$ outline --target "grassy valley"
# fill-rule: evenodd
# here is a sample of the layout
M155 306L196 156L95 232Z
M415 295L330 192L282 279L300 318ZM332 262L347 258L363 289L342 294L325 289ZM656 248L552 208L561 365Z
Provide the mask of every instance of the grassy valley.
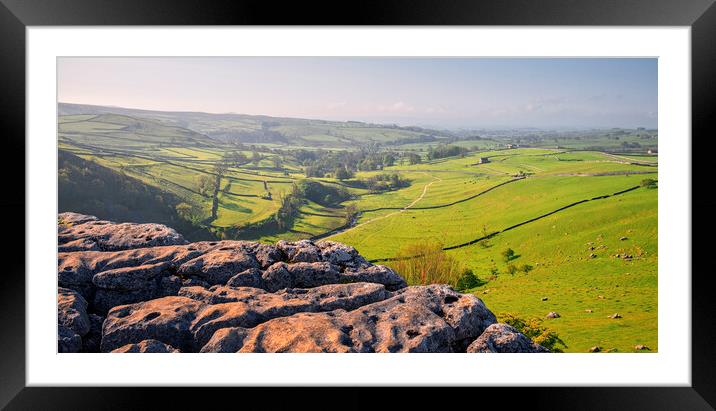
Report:
M173 226L189 238L225 238L263 241L325 239L351 244L367 259L398 268L396 257L410 257L410 245L432 241L465 270L469 270L480 280L467 287L499 315L538 319L562 338L568 352L585 352L594 346L631 353L638 344L657 352L657 268L658 138L656 130L628 129L553 131L527 130L437 130L415 127L229 114L183 113L60 104L58 123L60 166L60 211L78 211L120 221L162 222ZM559 318L544 318L549 311L559 313Z

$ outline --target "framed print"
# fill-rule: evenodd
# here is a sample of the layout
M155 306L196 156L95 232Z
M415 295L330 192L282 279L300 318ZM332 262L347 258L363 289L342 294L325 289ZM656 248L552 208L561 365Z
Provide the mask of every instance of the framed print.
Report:
M709 409L714 402L712 300L709 295L708 239L693 237L692 220L706 233L711 203L697 198L708 190L710 139L706 135L713 114L714 8L709 1L614 4L548 2L538 5L456 3L367 4L353 14L312 14L318 5L272 11L254 2L200 6L191 2L108 5L80 1L23 3L3 0L4 123L7 131L6 207L12 234L4 294L3 403L12 408L93 408L101 396L117 408L133 407L132 388L152 396L162 392L145 387L271 387L285 394L317 387L460 387L501 393L503 385L547 408Z

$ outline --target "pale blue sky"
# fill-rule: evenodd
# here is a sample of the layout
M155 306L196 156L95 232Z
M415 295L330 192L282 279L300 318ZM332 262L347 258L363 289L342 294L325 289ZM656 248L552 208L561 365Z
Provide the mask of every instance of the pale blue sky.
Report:
M157 110L255 114L335 120L350 120L446 127L657 127L657 59L443 58L305 57L249 57L77 58L58 58L58 97L61 102L118 106Z

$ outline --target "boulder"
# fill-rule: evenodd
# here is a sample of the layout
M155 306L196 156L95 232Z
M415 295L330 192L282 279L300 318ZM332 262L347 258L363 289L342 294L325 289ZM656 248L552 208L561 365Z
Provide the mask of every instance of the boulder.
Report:
M262 271L256 268L251 268L241 272L232 277L227 281L226 285L233 287L240 287L242 286L258 288L265 288L262 276Z
M403 278L390 268L380 265L372 265L368 266L362 266L356 269L350 268L343 272L341 278L341 282L374 282L384 284L388 290L394 291L406 287L407 284Z
M129 304L169 295L176 295L181 285L181 280L175 276L163 276L171 266L171 262L166 261L152 264L146 264L134 267L125 267L106 270L94 275L92 281L96 288L93 301L94 309L101 313L105 313L115 306Z
M254 256L239 249L227 247L211 250L181 265L178 269L179 276L194 276L212 285L219 284L226 284L227 281L238 273L242 272L251 268L260 268L260 265Z
M108 221L99 220L92 216L85 216L75 213L61 213L58 218L58 235L59 251L99 250L106 251L122 250L158 246L185 244L186 240L174 230L161 224L146 224L124 223L118 224Z
M87 302L80 294L74 291L60 287L58 290L57 305L58 303L58 323L61 327L65 327L81 337L88 333L90 329L90 320L87 313Z
M205 308L205 304L189 298L180 296L170 296L139 303L114 307L108 314L103 326L101 352L109 352L126 344L137 343L147 339L154 339L166 343L183 351L190 352L195 350L193 338L190 328L192 323L200 311Z
M371 265L363 257L359 255L355 248L344 244L331 241L322 241L315 244L320 250L321 257L323 261L336 265L356 268Z
M176 246L156 247L108 252L91 251L63 252L58 253L58 281L60 286L77 291L88 301L93 301L96 287L93 281L94 276L104 271L128 267L136 267L144 265L151 265L168 262L167 270L174 272L178 266L200 255L211 247L206 243L195 243L187 246Z
M322 261L321 251L311 240L301 240L293 243L282 240L277 242L276 247L286 255L286 261L292 263L303 262L307 263L320 262Z
M549 352L549 350L533 342L526 336L513 327L507 324L496 323L491 325L474 341L467 348L467 353L542 353Z

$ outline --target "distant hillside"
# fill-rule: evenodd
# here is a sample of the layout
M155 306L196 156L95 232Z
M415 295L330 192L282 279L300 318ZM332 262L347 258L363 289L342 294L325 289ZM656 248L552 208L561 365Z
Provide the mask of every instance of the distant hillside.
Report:
M172 125L153 119L134 117L123 114L110 113L100 114L63 115L58 120L58 135L60 140L69 140L79 144L89 144L94 147L115 148L127 148L133 146L140 146L169 144L181 146L202 147L214 147L218 142L200 133L184 128Z
M419 127L399 127L395 125L385 125L351 121L344 122L237 114L215 114L195 112L173 112L142 110L125 108L59 103L58 108L61 123L69 116L107 114L114 114L157 121L164 125L188 129L206 136L227 142L237 142L253 144L271 144L313 147L328 147L343 148L367 145L389 145L411 143L422 141L432 141L454 137L451 133L439 130L424 129Z
M192 226L176 214L175 206L182 201L178 196L144 184L140 181L81 158L63 150L58 150L58 212L73 211L94 215L102 219L140 223L151 222L172 225L188 238L196 240L213 238L209 233Z

